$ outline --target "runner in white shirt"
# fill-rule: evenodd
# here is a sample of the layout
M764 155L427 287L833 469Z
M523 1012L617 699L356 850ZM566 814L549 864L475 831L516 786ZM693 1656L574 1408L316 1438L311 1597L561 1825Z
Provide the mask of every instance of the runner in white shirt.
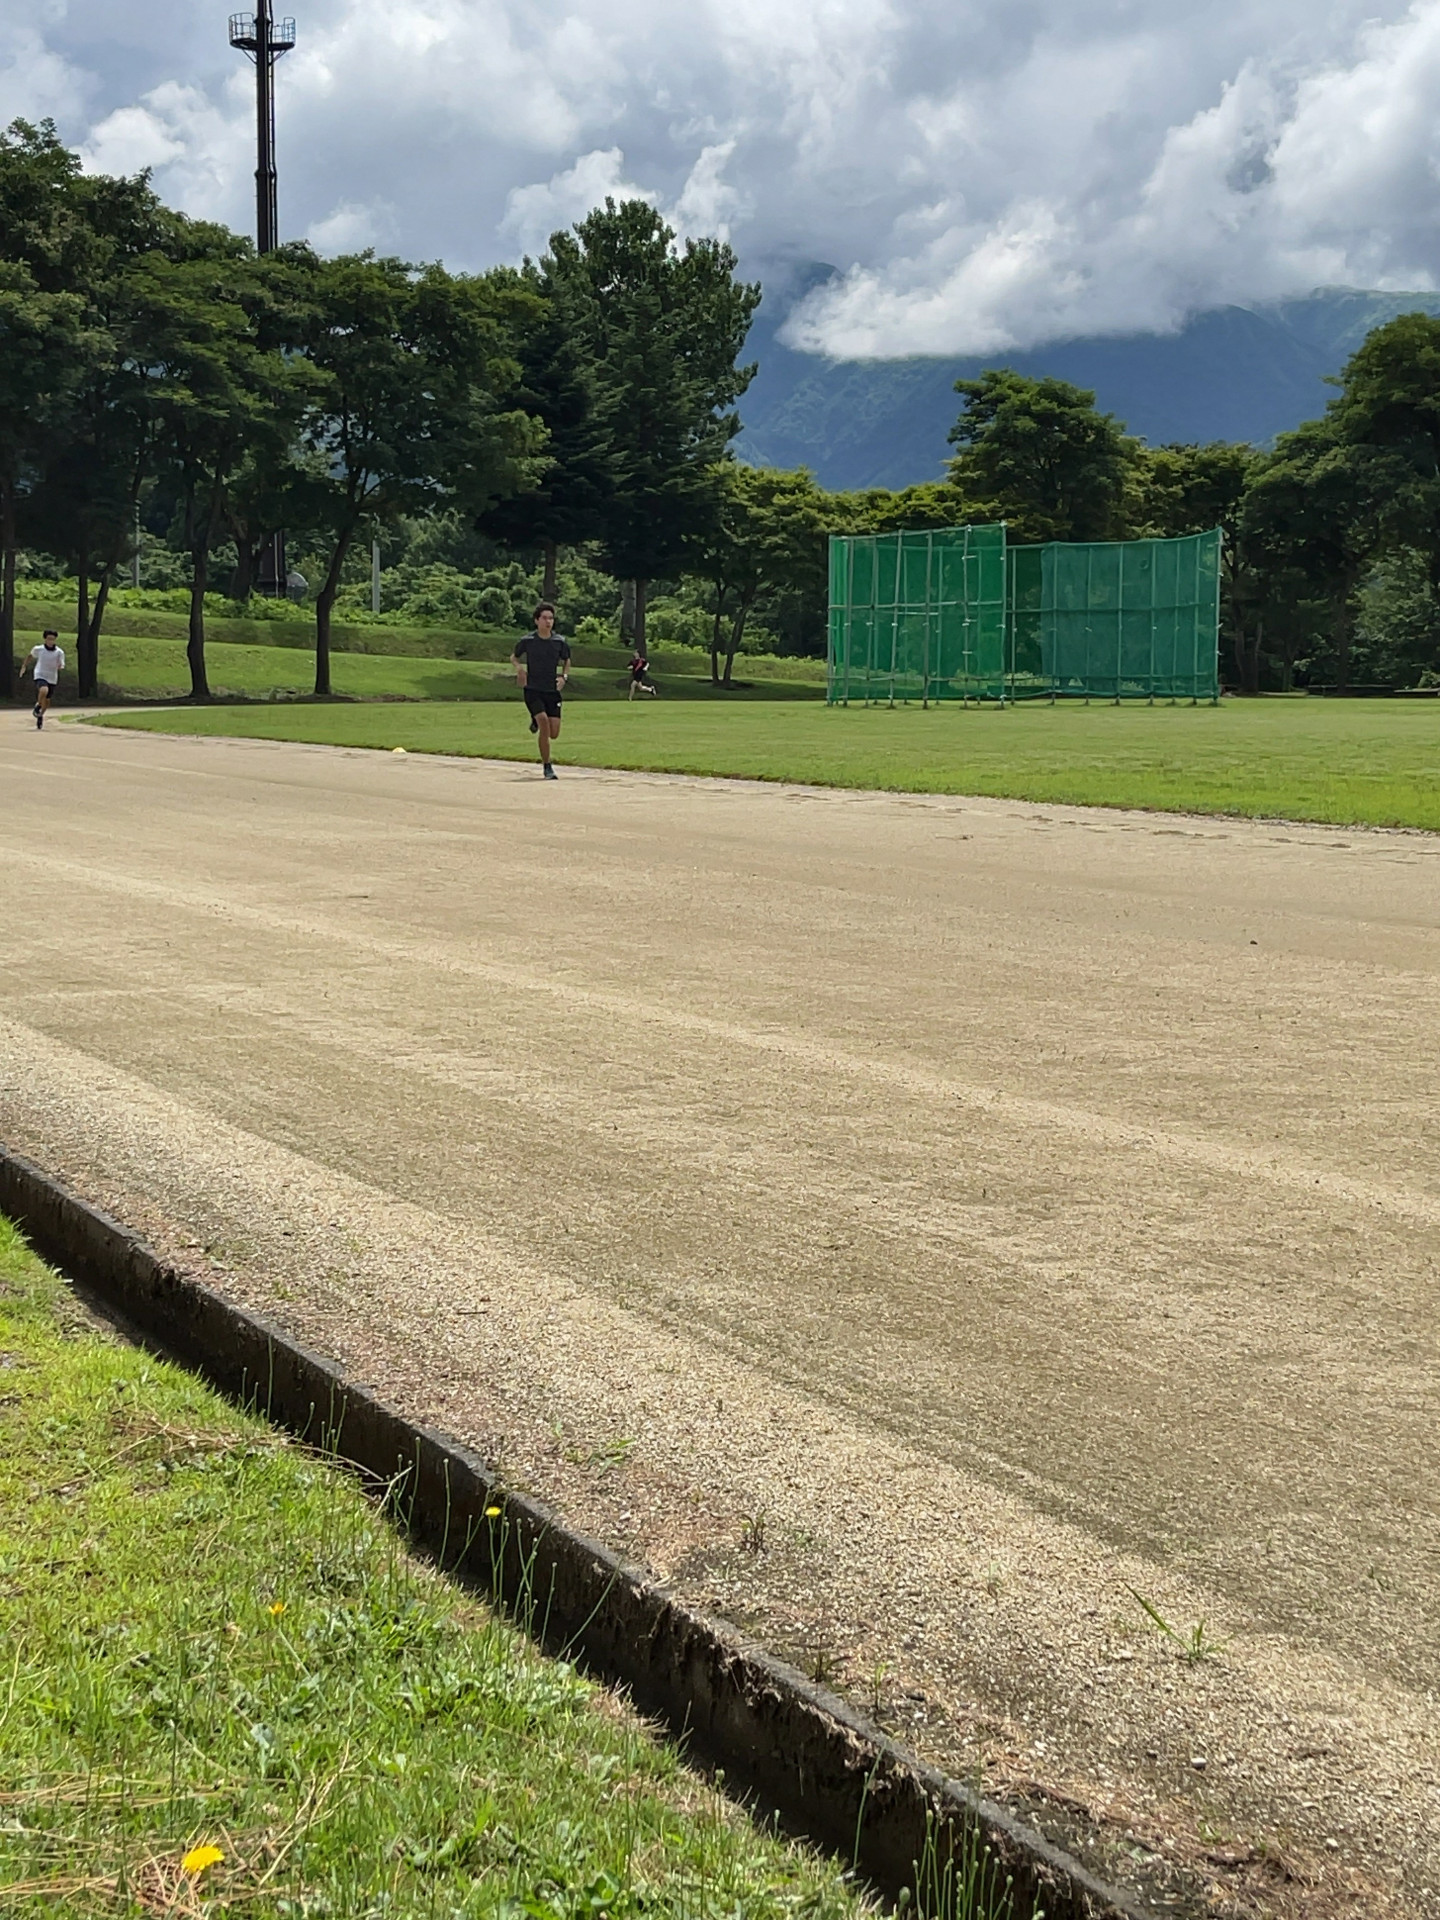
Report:
M58 644L58 632L48 628L43 634L41 643L33 648L21 675L22 681L26 670L32 674L36 693L36 702L33 710L37 729L43 728L45 714L56 692L60 675L65 663L65 654Z

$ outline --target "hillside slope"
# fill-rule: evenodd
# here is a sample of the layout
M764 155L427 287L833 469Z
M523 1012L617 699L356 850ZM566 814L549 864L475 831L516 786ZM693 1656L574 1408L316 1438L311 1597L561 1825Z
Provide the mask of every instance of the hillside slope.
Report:
M1322 411L1332 391L1326 384L1373 327L1405 311L1440 312L1440 293L1395 294L1324 288L1306 297L1255 309L1230 306L1196 315L1178 334L1076 339L1018 354L883 361L828 361L790 349L776 339L789 307L762 308L749 343L760 370L742 404L741 456L758 464L810 467L826 487L901 486L937 477L949 452L947 434L959 410L953 382L1000 363L1034 375L1056 375L1096 392L1099 404L1152 444L1174 441L1249 440L1260 443Z

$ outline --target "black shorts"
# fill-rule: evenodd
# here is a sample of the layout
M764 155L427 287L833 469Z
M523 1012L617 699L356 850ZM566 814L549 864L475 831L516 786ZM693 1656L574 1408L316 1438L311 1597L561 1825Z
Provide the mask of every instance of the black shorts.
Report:
M40 690L43 686L47 691L51 701L55 700L58 690L56 684L42 679L38 679L34 682L37 704L39 699Z
M526 687L523 691L525 703L532 717L538 716L541 712L558 721L561 717L561 694L557 691L540 691Z

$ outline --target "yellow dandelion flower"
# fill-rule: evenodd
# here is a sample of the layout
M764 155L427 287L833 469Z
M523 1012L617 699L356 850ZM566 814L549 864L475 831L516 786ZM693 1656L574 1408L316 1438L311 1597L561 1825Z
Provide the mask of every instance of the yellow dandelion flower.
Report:
M485 1513L487 1517L499 1517L502 1512L501 1506L493 1505L486 1508Z
M281 1600L271 1600L269 1610L271 1620L278 1620L285 1609L285 1602Z
M184 1854L181 1863L182 1871L188 1875L197 1876L213 1866L222 1862L225 1856L220 1848L209 1842L192 1848Z

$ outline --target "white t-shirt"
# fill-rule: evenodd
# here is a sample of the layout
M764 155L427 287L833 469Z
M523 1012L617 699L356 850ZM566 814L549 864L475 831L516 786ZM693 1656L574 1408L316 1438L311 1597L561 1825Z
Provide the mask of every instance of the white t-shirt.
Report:
M33 677L38 681L43 680L56 687L65 662L64 651L58 645L48 649L43 642L31 649L31 661Z

